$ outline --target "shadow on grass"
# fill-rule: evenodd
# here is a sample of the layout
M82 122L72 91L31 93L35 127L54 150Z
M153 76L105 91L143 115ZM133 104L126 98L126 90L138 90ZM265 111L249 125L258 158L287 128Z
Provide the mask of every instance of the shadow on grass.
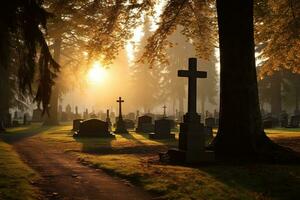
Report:
M286 200L299 199L300 195L300 169L299 165L278 165L250 164L248 165L223 165L219 166L201 167L197 169L204 171L216 179L229 186L233 188L244 189L258 194L258 199L279 199Z
M162 151L166 151L168 147L164 145L146 145L143 143L139 141L131 135L130 134L122 135L124 138L135 141L138 141L138 145L131 146L125 145L120 142L120 145L116 144L112 147L112 142L117 142L117 139L111 138L75 138L76 141L82 144L81 152L91 154L103 155L124 154L156 154Z
M11 144L18 142L29 137L31 137L48 130L52 127L47 126L43 126L40 124L33 124L35 125L26 126L22 127L12 128L7 129L5 133L0 134L0 138L5 142Z

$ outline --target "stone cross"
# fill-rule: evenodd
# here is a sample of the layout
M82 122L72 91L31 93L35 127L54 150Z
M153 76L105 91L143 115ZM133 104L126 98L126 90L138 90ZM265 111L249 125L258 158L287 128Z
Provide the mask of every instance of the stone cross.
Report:
M188 77L188 115L189 121L193 121L197 120L197 111L196 107L197 103L197 78L207 78L207 72L201 71L197 71L197 59L195 58L189 58L189 61L188 70L178 70L178 76L181 77Z
M166 105L163 106L164 112L163 117L166 117L166 107L167 109Z
M121 97L118 97L120 98L116 101L119 103L119 120L122 120L122 107L121 106L124 101L124 99L123 101Z

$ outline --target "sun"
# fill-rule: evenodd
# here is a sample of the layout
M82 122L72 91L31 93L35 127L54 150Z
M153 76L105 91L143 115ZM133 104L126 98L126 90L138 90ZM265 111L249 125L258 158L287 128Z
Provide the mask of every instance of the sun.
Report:
M107 76L107 71L99 62L95 62L89 70L87 74L87 79L89 83L94 84L99 84L105 81L105 80Z

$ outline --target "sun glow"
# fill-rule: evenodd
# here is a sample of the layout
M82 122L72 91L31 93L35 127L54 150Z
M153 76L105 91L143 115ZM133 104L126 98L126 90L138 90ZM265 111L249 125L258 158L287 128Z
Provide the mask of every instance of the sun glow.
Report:
M107 71L99 62L95 62L89 70L87 74L87 79L89 83L94 84L99 84L103 82L104 82L107 77Z

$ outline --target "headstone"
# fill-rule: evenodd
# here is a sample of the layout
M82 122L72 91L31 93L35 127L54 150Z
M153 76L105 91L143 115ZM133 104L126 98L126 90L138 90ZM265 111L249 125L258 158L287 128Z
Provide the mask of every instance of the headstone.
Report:
M207 72L197 71L197 58L189 58L189 70L178 70L178 77L188 77L188 112L184 116L184 121L180 125L179 142L178 149L173 149L168 151L168 155L171 161L176 162L198 163L203 162L211 162L215 160L214 152L206 150L206 136L207 134L204 125L200 121L200 116L197 112L197 78L207 78Z
M85 120L90 118L89 115L88 109L87 108L83 114L83 117Z
M288 127L288 114L286 112L282 112L280 115L280 126L283 127Z
M28 123L27 116L28 115L24 114L23 119L23 125L27 125Z
M134 129L135 127L135 122L133 120L129 119L124 119L124 121L126 129Z
M171 134L171 120L164 118L163 119L155 120L154 131L154 133L150 133L149 136L150 139L175 139L175 134Z
M166 118L167 116L166 112L166 108L167 108L165 104L163 107L163 117Z
M214 128L216 126L215 119L216 118L210 117L209 117L205 119L205 124L207 127Z
M80 123L85 120L81 119L76 119L74 120L73 121L73 126L72 130L74 131L78 131L80 126Z
M68 116L66 112L62 112L61 115L61 121L65 122L68 121Z
M129 113L124 117L127 119L134 121L135 119L135 113L131 113L133 112Z
M90 119L88 120L82 121L79 126L79 130L74 133L74 137L98 137L103 138L101 137L108 138L114 138L115 136L109 132L108 128L108 124L106 122L96 119Z
M152 123L152 117L148 116L149 115L145 115L138 118L138 127L136 128L136 132L149 133L154 131L154 125Z
M65 111L67 116L67 121L72 120L73 115L71 106L68 104L66 107Z
M119 105L119 115L118 119L116 123L116 128L115 133L122 134L127 134L128 132L125 125L122 115L122 104L124 101L120 96L119 99L117 101Z
M39 108L33 110L32 118L32 122L42 122L43 121L42 110Z
M111 130L112 124L110 119L109 110L110 109L107 109L106 116L106 121L108 124L110 132Z
M278 118L274 117L270 114L266 115L263 119L263 128L268 129L273 128L277 126L279 126L279 122Z
M12 122L12 126L15 127L21 126L20 125L20 124L18 120L13 120Z
M291 118L289 128L298 128L299 127L300 119L300 115L293 115L295 116L291 116Z
M12 126L12 118L10 113L7 113L6 117L4 121L4 127L8 127L7 128Z

